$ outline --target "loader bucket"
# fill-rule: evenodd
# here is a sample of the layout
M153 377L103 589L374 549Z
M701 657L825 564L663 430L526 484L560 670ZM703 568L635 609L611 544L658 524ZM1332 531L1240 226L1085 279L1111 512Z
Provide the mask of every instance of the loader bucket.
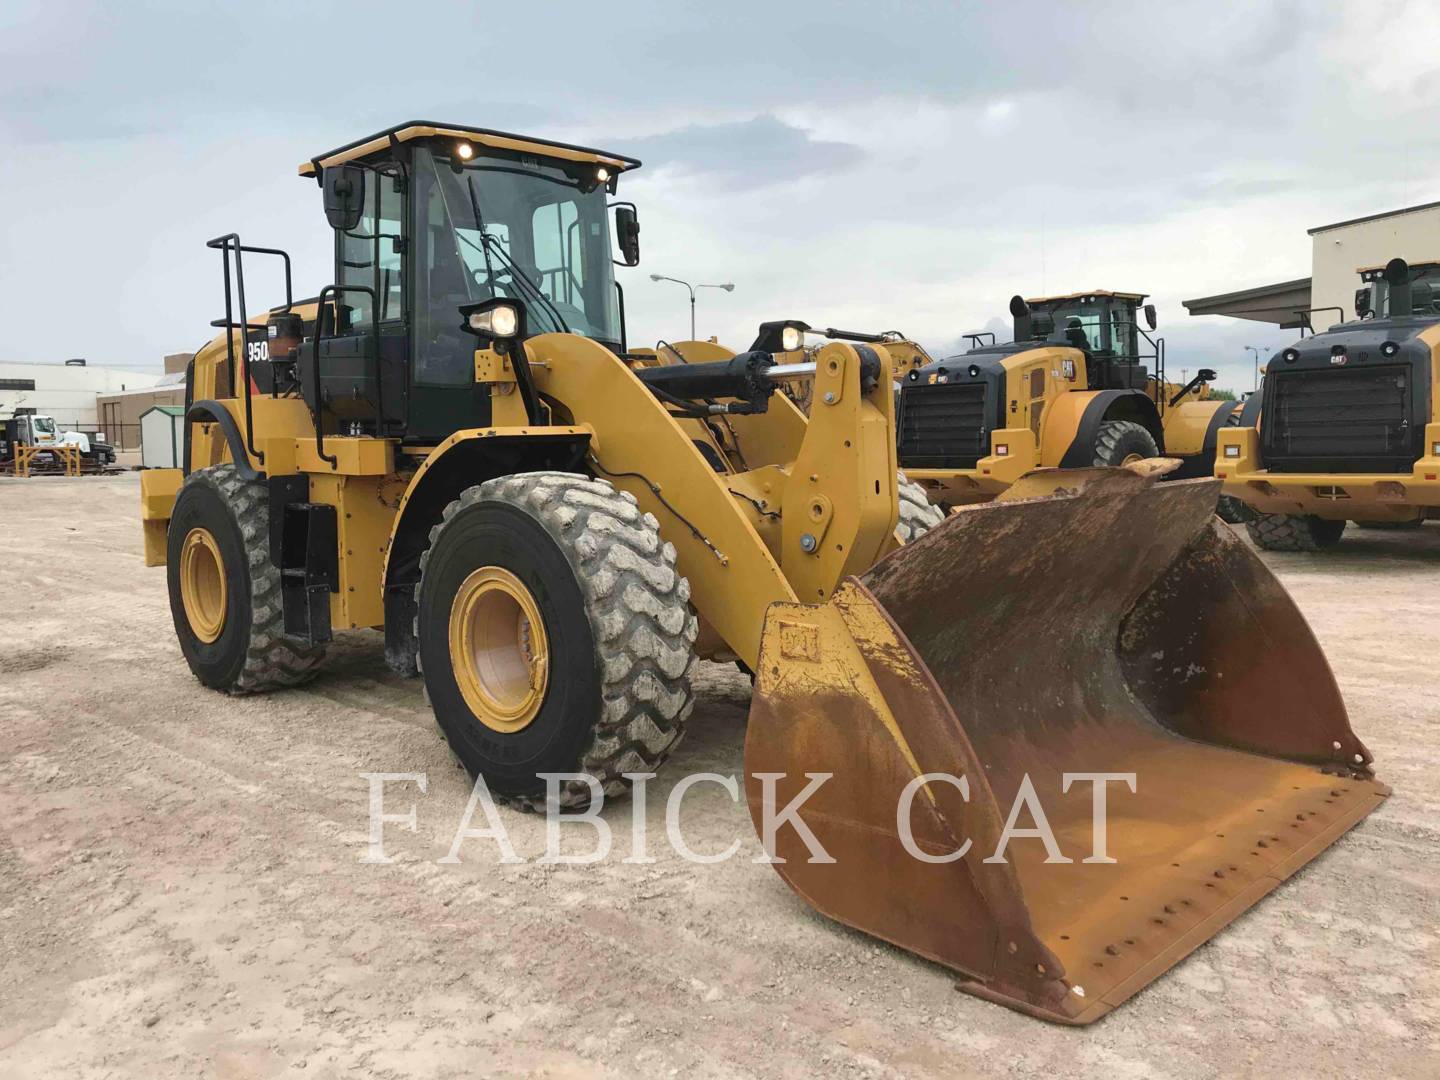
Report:
M1214 515L1219 485L1211 479L1157 483L1144 470L1096 469L1046 475L1008 501L965 507L919 540L846 581L825 605L775 604L767 613L746 745L746 800L783 879L820 913L962 972L961 989L1047 1019L1076 1025L1093 1022L1155 979L1325 849L1389 794L1370 772L1371 757L1354 735L1329 666L1302 615L1262 561ZM1097 861L1095 783L1072 774L1132 774L1135 784L1106 783L1105 861ZM818 774L832 774L802 802L796 814L832 861L821 861L782 812ZM1040 831L1036 803L1059 848L1053 860L1036 832L999 842L1026 783L1014 828ZM905 786L926 773L957 778L916 781L905 837L898 814ZM782 823L766 838L766 811Z

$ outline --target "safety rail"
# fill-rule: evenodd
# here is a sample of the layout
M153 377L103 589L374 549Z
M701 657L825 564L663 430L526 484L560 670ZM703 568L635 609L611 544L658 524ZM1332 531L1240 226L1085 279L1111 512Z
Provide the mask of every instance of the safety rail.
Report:
M263 466L264 454L254 445L252 384L250 370L250 350L243 348L240 365L237 369L234 344L234 330L241 330L243 345L248 331L265 329L266 324L249 323L245 294L243 260L244 253L278 256L283 260L285 283L285 304L283 310L288 312L293 305L291 262L289 254L280 249L244 245L235 232L206 241L206 247L221 251L225 297L224 320L213 320L210 326L227 330L227 353L232 397L240 397L235 385L237 370L243 375L245 407L245 448ZM235 268L233 288L230 265L232 251L234 255ZM239 323L234 319L236 302L239 308Z

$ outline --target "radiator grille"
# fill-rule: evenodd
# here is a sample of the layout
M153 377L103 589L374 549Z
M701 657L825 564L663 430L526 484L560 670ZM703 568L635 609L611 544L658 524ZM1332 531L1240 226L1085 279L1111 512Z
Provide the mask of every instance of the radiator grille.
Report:
M1268 402L1261 422L1267 467L1280 471L1407 471L1416 457L1410 414L1410 369L1406 366L1393 366L1281 372L1269 376L1275 380L1273 399Z
M985 425L986 407L986 387L984 383L929 384L905 386L901 396L899 454L901 467L964 469L974 468L979 458L988 454L988 431Z

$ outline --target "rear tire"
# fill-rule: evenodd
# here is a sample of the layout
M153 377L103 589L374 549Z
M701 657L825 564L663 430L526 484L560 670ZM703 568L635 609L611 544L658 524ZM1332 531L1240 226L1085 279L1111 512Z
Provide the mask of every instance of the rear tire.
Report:
M1096 437L1093 462L1095 466L1119 467L1129 462L1160 456L1158 447L1150 431L1137 422L1120 420L1102 422Z
M690 680L698 622L689 607L689 582L675 570L676 549L661 539L656 518L639 510L634 498L605 482L570 473L540 472L505 476L470 488L447 507L422 559L415 620L419 665L436 719L457 757L495 796L527 810L545 806L546 788L540 773L586 773L596 778L606 796L624 795L631 785L622 773L653 773L679 742L694 701ZM468 702L452 647L453 626L466 582L486 568L500 570L523 587L542 624L546 673L542 700L520 727L508 730ZM568 781L560 791L561 807L587 806L591 790L584 781Z
M297 686L314 678L324 658L324 646L308 647L284 636L279 571L271 561L269 551L269 493L264 482L243 480L229 463L191 472L177 496L167 532L167 572L172 616L183 654L193 673L206 686L238 694ZM205 619L187 611L181 580L187 542L195 543L203 532L213 545L224 587L217 629L206 628Z
M944 520L944 511L930 502L924 488L919 484L908 481L902 471L899 475L898 491L899 495L899 515L896 532L905 543L912 543Z
M1346 521L1325 519L1310 515L1257 514L1253 520L1246 522L1247 531L1256 544L1266 550L1292 552L1315 552L1333 547L1339 542L1346 526Z

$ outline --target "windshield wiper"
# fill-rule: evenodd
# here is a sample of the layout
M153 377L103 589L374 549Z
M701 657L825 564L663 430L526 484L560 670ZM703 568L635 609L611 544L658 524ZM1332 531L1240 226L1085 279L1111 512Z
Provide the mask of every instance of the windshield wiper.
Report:
M510 272L512 279L518 287L528 287L535 300L539 301L563 332L571 332L568 325L546 295L521 272L499 244L498 239L488 233L480 207L478 194L471 175L466 177L468 192L481 240L481 247L493 294L495 277L490 257L491 248Z
M571 332L571 329L555 307L550 298L518 268L495 237L482 233L482 242L487 248L493 246L494 252L511 274L513 281L524 286L537 301L541 304L564 332Z

